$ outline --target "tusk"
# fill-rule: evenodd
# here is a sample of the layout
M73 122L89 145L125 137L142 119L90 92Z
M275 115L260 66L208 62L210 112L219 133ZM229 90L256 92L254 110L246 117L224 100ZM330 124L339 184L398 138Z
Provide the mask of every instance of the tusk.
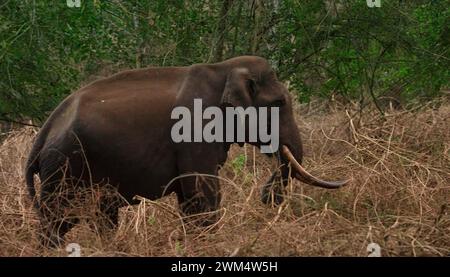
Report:
M291 152L287 146L283 145L282 148L283 155L286 157L293 167L295 171L295 177L301 181L311 185L324 188L333 189L339 188L347 184L351 180L335 181L325 181L318 178L314 176L309 173L300 165Z

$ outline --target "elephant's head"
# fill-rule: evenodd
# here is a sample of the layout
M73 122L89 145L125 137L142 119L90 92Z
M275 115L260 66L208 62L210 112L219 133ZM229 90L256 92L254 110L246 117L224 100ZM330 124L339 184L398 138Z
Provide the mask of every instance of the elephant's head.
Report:
M275 172L267 183L263 188L262 195L262 201L266 203L272 203L280 204L283 200L283 188L287 183L290 175L303 182L311 185L326 188L338 188L346 184L349 181L338 181L332 182L322 180L310 174L301 166L303 153L302 144L297 125L294 119L292 104L292 99L287 89L277 78L275 73L267 61L264 58L249 56L233 58L220 64L218 64L226 68L226 82L222 97L222 104L245 108L253 106L257 108L262 107L279 107L279 147L274 156L278 157L280 164L279 171ZM262 143L258 141L251 143L261 148Z

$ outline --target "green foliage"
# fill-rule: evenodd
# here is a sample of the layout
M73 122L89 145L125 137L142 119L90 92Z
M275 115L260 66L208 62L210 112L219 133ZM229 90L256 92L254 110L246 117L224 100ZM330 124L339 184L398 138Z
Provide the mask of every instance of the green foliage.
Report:
M153 225L156 223L156 218L154 216L150 216L147 221L148 225L152 226Z
M185 255L185 251L183 245L180 241L177 240L175 243L175 251L178 256L183 256Z
M430 98L437 96L440 90L449 86L450 0L410 1L382 0L382 8L368 8L364 0L290 0L252 1L212 0L186 1L179 0L163 1L119 1L81 0L82 8L68 8L65 1L21 0L7 0L0 3L0 119L22 119L29 118L42 121L63 98L106 67L111 73L121 69L154 66L189 65L193 63L210 62L239 55L252 54L266 57L278 71L280 79L290 82L290 86L298 95L300 101L308 101L311 96L323 96L340 95L349 100L353 99L366 103L397 90L403 100Z
M236 158L232 160L231 165L232 163L232 167L235 173L236 174L240 173L245 168L246 160L246 156L243 154L241 154L236 157Z

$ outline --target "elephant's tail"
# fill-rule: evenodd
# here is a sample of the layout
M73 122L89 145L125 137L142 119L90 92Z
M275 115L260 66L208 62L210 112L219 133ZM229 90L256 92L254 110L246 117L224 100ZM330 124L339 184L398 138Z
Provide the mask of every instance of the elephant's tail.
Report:
M33 203L34 207L39 210L39 202L36 196L36 191L34 183L34 175L41 171L40 162L40 158L41 152L47 140L48 135L52 127L53 118L59 115L60 111L70 103L70 97L61 103L49 117L39 131L37 135L34 143L30 152L26 166L25 175L25 179L28 191Z
M47 135L48 131L48 126L44 125L40 131L37 135L34 143L31 150L27 161L25 173L25 178L27 189L32 201L35 208L39 210L39 204L38 200L36 196L36 191L34 181L34 175L40 171L39 160L40 153L43 146L46 140Z
M28 191L29 194L33 202L33 206L37 209L39 208L39 204L37 199L36 198L36 190L34 184L34 174L38 172L39 168L37 160L37 156L30 155L29 159L27 163L25 178Z

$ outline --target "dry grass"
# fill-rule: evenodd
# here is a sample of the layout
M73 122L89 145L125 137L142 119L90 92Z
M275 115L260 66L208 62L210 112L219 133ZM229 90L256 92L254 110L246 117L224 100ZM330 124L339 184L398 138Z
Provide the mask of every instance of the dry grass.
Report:
M326 108L320 103L298 108L298 119L305 146L305 167L315 174L328 179L351 177L353 182L343 189L332 191L310 187L295 181L289 185L287 201L275 208L265 206L259 202L260 186L268 179L275 164L250 147L232 149L228 162L221 171L223 199L221 207L222 217L213 228L192 230L182 224L174 196L155 201L142 201L140 205L122 209L118 231L102 237L89 223L83 221L66 236L68 242L77 242L82 246L82 256L339 256L367 256L367 245L371 242L379 243L383 256L442 256L450 254L450 218L447 210L450 198L450 103L443 101L440 106L433 102L417 110L393 112L384 119L372 111L350 118L355 113L341 108ZM25 189L23 173L25 160L36 130L25 128L10 133L0 144L0 256L67 256L65 249L41 249L37 240L38 218L33 210Z

